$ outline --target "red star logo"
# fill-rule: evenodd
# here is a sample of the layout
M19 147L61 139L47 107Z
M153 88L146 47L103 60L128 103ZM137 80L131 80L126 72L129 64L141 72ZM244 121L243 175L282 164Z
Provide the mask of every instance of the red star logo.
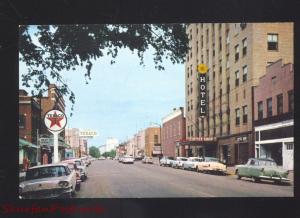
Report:
M55 111L53 117L48 118L47 116L47 119L51 121L50 128L55 125L59 126L60 127L61 127L60 122L60 121L65 118L61 117L58 117L56 113Z

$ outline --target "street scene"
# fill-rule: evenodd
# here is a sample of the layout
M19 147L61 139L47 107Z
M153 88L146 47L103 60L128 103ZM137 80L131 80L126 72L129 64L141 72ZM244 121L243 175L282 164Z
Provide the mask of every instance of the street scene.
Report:
M73 198L173 198L195 197L199 198L234 197L294 197L294 44L293 23L221 23L110 25L20 25L19 141L19 199Z

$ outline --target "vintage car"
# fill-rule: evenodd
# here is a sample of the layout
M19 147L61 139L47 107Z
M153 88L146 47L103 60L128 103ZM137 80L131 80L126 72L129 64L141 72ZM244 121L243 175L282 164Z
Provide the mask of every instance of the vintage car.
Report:
M162 157L159 161L160 166L170 166L173 164L171 164L174 159L173 157L169 157L166 156Z
M283 182L287 182L290 180L286 177L288 176L288 171L278 167L276 163L273 159L258 158L258 159L254 158L250 158L246 164L244 165L236 165L235 170L238 180L242 177L246 177L254 179L255 183L261 180L272 180L277 183Z
M224 164L216 158L214 157L204 157L202 161L196 164L195 168L197 172L204 172L209 173L213 172L218 173L225 175L227 170L227 168L225 164Z
M87 168L83 161L79 158L71 158L73 159L69 159L62 161L65 163L71 162L76 164L76 165L80 172L80 177L82 181L85 181L87 178L88 173L87 172Z
M125 155L124 157L123 155L122 162L122 163L126 164L124 163L129 163L134 164L134 158L133 157L129 155Z
M173 161L172 162L172 167L175 168L182 168L184 162L185 162L189 159L185 157L175 157L177 158Z
M142 163L148 164L146 163L153 164L153 160L152 157L147 157L147 156L143 158Z
M204 158L198 157L189 157L187 161L183 162L183 169L192 170L196 170L196 165L204 160L202 159Z
M25 181L21 182L19 186L19 197L22 199L37 199L60 198L71 198L75 194L76 182L76 172L73 170L71 171L66 163L59 163L57 164L49 164L37 166L30 168L26 171Z

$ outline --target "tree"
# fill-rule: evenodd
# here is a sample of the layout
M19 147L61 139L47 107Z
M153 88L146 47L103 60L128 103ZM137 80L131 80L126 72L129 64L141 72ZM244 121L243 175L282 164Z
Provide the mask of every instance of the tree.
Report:
M103 153L103 155L101 156L108 157L114 158L116 155L116 150L111 150L111 151Z
M111 64L115 63L115 58L117 57L119 49L128 48L137 54L141 65L144 65L144 52L151 47L154 49L153 59L155 66L158 70L164 70L163 64L163 58L170 59L173 64L178 63L184 63L188 48L188 41L185 24L143 24L139 25L127 24L122 24L118 25L37 25L35 35L38 39L39 44L34 42L28 25L24 25L20 26L19 36L20 60L26 64L27 68L27 72L22 72L22 81L24 86L34 88L31 95L40 96L47 90L49 84L54 81L62 83L59 89L64 96L68 96L72 104L72 111L75 101L75 95L73 91L69 89L68 85L62 78L61 71L74 70L79 66L85 66L86 70L84 76L87 84L91 78L92 66L92 61L102 57L105 55L112 57Z
M101 157L100 156L100 152L98 148L94 146L91 146L89 149L89 153L92 157L97 158Z

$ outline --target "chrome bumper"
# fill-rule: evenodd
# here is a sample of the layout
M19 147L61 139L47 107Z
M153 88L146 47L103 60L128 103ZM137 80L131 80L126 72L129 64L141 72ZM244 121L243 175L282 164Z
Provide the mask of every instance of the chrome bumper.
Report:
M264 176L259 176L259 178L269 180L271 180L284 181L288 182L291 180L289 179L280 177L276 177Z

